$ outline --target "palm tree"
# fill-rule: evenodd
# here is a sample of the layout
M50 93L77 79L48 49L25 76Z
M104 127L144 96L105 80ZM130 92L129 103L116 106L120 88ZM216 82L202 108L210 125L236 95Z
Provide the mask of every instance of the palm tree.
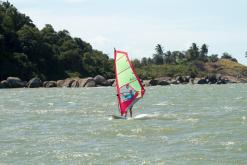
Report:
M155 54L153 54L153 60L155 64L160 65L164 63L163 61L163 57L164 53L163 48L160 44L157 44L155 48Z

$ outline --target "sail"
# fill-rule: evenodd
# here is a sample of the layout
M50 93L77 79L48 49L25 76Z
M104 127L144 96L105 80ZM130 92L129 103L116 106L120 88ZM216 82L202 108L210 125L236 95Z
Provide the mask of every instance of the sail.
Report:
M115 50L114 53L114 67L116 78L116 86L119 105L120 110L121 114L122 115L141 98L142 98L145 92L145 90L133 67L128 57L128 56L127 52L119 51Z

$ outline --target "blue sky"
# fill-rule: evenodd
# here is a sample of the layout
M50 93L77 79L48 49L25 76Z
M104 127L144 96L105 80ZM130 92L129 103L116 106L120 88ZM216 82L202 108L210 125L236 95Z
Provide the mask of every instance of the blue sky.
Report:
M151 57L154 52L155 45L159 43L163 46L165 50L186 50L194 42L200 45L206 43L209 47L209 53L219 54L220 55L224 52L230 53L233 57L237 58L240 63L247 64L247 58L244 57L247 50L247 22L246 20L247 12L246 8L247 4L247 0L152 0L125 0L123 1L111 0L20 0L10 0L20 11L31 17L34 23L41 29L46 24L51 24L57 30L67 29L73 37L79 37L92 44L93 47L106 53L111 57L113 56L113 48L128 51L131 58Z

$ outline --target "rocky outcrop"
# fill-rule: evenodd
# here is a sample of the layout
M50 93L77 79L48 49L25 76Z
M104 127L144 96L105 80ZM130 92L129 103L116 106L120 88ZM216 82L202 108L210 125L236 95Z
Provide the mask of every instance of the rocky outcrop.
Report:
M170 85L170 83L164 80L162 80L158 82L158 85L165 86L166 85Z
M68 78L64 80L58 80L56 83L58 88L59 87L72 87L72 83L73 84L75 80L70 78Z
M96 84L93 78L89 77L87 78L81 79L77 79L73 82L71 87L95 87L96 85L94 84Z
M56 81L46 81L43 83L43 87L48 88L57 87L57 85Z
M142 82L143 86L148 87L146 86L150 86L150 81L152 80L143 80L143 84Z
M109 86L115 86L115 79L105 79L102 75L98 75L93 78L92 77L82 78L68 78L64 80L52 81L45 81L42 85L42 81L38 78L34 78L32 79L27 83L26 81L22 81L20 78L16 77L8 77L7 80L4 80L0 82L0 88L13 88L26 87L33 88L42 87L42 86L46 88L57 87L75 87L73 88L82 87L88 87ZM168 77L161 77L154 79L141 81L144 86L154 86L159 85L163 86L173 84L189 84L187 83L194 84L216 84L237 83L247 83L247 78L243 77L225 76L220 75L222 74L211 74L207 76L202 78L186 76Z
M42 85L43 85L41 80L39 78L35 77L36 78L32 78L27 84L27 87L30 88L35 88L42 87Z
M78 78L73 79L69 78L64 80L58 80L57 83L57 87L71 87L75 88L80 87L96 87L96 84L93 78L89 77L87 78L82 78L84 79Z
M7 80L4 80L0 82L0 88L8 88L8 84Z
M96 81L95 83L94 79L88 79L84 87L96 87Z
M205 78L201 78L203 79L198 80L197 84L208 84L208 83Z
M25 87L27 83L26 81L21 81L21 79L17 77L8 77L6 81L7 82L2 82L9 88L18 88Z
M154 86L158 85L158 83L159 81L155 79L153 79L149 81L149 86Z
M111 85L109 81L106 80L103 76L99 75L98 75L94 77L94 79L96 86L110 86Z
M115 84L115 79L109 79L107 80L109 84L109 86L113 86L114 82Z

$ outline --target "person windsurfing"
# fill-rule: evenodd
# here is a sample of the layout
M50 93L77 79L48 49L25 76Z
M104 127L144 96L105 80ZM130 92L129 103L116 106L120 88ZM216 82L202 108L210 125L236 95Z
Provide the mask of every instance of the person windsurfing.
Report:
M131 61L129 60L127 52L116 50L114 48L114 70L116 78L115 83L116 81L116 87L118 99L118 103L119 109L121 116L121 118L127 117L127 114L129 110L130 116L131 118L132 116L132 112L133 106L136 102L142 98L145 92L145 90L131 63Z
M133 89L128 85L130 84L125 84L127 85L123 88L125 89L121 89L121 94L120 92L121 96L119 97L123 97L125 101L131 100L134 96L135 95ZM132 110L133 106L132 104L129 108L130 117L132 117ZM124 116L126 119L128 111L127 109L125 113L121 113L121 116Z

